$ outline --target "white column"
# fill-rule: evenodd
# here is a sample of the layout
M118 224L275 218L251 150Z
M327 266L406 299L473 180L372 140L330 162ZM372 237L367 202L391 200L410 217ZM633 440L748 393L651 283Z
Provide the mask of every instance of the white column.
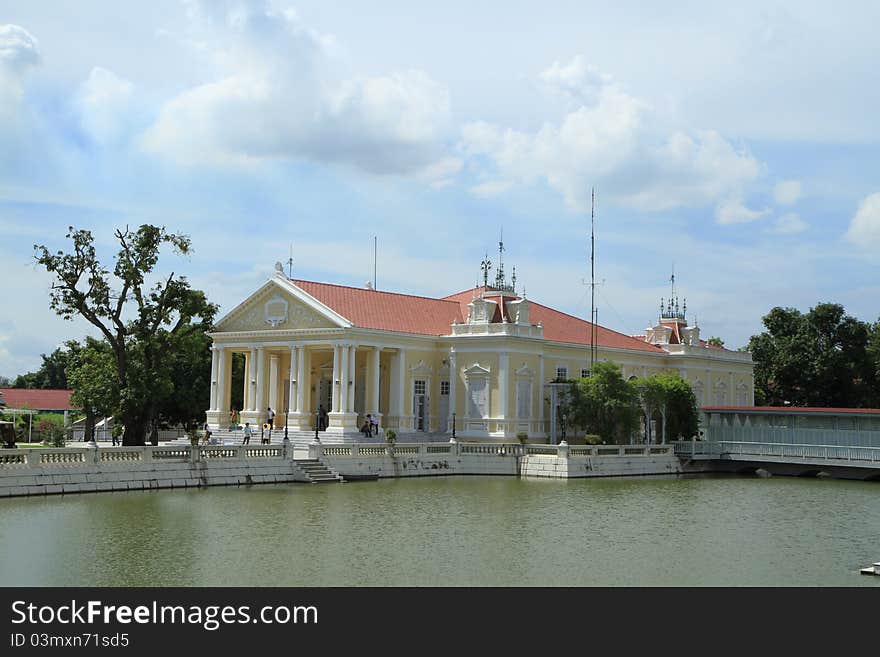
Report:
M280 359L278 354L270 354L269 383L269 400L268 405L278 414L278 400L279 378L279 365Z
M449 355L449 372L450 376L449 385L449 416L448 420L450 424L448 424L450 432L451 432L452 427L451 423L453 414L456 412L456 391L458 379L458 373L456 363L456 353L453 347Z
M311 412L305 408L305 392L310 383L306 380L305 361L305 349L301 345L297 349L297 366L296 403L297 413Z
M396 386L397 392L397 414L400 418L404 415L406 404L405 405L406 396L406 365L405 350L399 349L399 359L397 375L397 380L392 384Z
M369 369L370 381L370 385L368 389L369 395L369 403L368 401L369 412L375 415L379 413L380 366L380 361L381 347L374 346L371 356L371 365Z
M250 357L250 353L246 352L244 354L245 360L244 369L242 397L242 406L241 411L245 411L249 409L250 405L249 398L250 386L249 379Z
M538 388L537 392L538 406L538 418L539 422L543 423L544 417L543 387L545 383L545 363L543 354L538 355Z
M498 416L501 419L507 419L508 397L508 382L509 356L508 352L501 352L499 355L499 364L498 381L499 393Z
M347 412L354 412L356 380L356 355L357 347L354 345L349 345L349 359L348 364L349 370L348 377Z
M736 392L734 385L734 375L732 371L729 375L729 391L727 400L727 404L731 406L736 405L737 401L735 396Z
M218 349L216 346L212 346L211 386L209 410L218 410L217 401L217 392L218 388L217 381L218 355Z
M227 409L226 391L227 361L227 349L220 347L219 349L217 375L217 391L216 400L217 406L216 410L222 413Z
M750 384L748 400L750 406L755 406L754 395L754 375L751 375L749 380Z
M341 362L340 345L334 343L333 348L333 378L331 382L332 392L331 407L327 412L337 412L339 409L339 405L341 393L341 379L340 368Z
M338 407L339 412L346 412L348 407L348 380L349 370L348 363L349 349L348 345L340 345L340 352L340 399Z
M248 359L248 383L247 383L249 391L247 397L247 410L252 411L256 411L256 397L257 355L256 348L252 346Z
M398 400L399 392L397 385L398 377L398 371L401 360L398 352L391 355L389 378L389 400L388 409L389 415L395 415L399 406Z
M253 410L257 411L260 415L259 423L262 423L262 414L265 409L265 371L266 367L265 360L265 347L257 347L256 350L257 353L256 382L255 408Z
M299 381L298 376L297 360L299 349L295 344L290 344L290 356L289 379L288 383L289 387L288 398L288 410L292 412L299 412L299 407L296 397L296 387Z

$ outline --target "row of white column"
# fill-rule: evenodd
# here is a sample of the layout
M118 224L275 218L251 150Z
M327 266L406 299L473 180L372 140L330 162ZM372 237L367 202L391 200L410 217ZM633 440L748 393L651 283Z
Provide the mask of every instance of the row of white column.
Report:
M247 389L244 397L245 411L255 412L263 409L267 404L277 411L278 403L278 387L280 371L280 355L276 353L269 354L269 400L266 400L265 387L257 383L263 381L266 368L266 348L253 346L247 356ZM229 404L226 382L231 366L229 349L221 347L212 347L212 357L210 410L219 411L227 410ZM306 411L304 399L306 386L305 375L305 354L303 346L293 344L289 346L291 362L289 373L289 411L294 412Z
M267 353L265 347L252 347L247 355L247 387L244 411L252 412L264 409L267 405L277 410L280 368L280 354L272 353L268 355L268 399L266 399L266 387L260 384L264 381L267 364ZM353 413L355 397L355 359L358 346L353 344L333 344L333 380L334 390L330 412L341 413ZM304 346L292 344L290 348L289 393L289 411L294 412L308 412L305 407L306 373L306 355ZM227 409L228 405L226 381L230 370L230 350L222 347L212 347L212 357L210 410L219 411ZM381 347L373 346L367 362L369 398L365 400L370 413L379 413L380 364ZM399 381L402 393L405 382L404 369L401 365Z
M269 398L267 403L264 386L257 384L263 381L266 368L266 348L253 346L248 355L247 391L244 411L256 412L268 405L277 410L280 355L274 353L269 355ZM333 344L333 379L334 391L330 413L353 413L355 394L355 358L358 346L353 344ZM292 344L290 348L291 365L289 372L289 411L294 412L309 412L305 407L306 373L305 346ZM226 380L231 365L229 356L230 350L222 347L212 347L211 410L219 411L228 408ZM391 395L389 410L392 415L403 416L407 392L406 383L405 350L398 350L391 359ZM381 348L373 345L367 364L369 398L365 400L369 413L379 413L380 363ZM499 397L498 416L505 419L508 414L509 352L500 352L499 357ZM457 373L456 352L451 350L449 356L450 377L449 398L450 417L456 410ZM538 380L542 386L545 379L545 365L543 355L538 356ZM543 421L543 404L538 404L538 419Z

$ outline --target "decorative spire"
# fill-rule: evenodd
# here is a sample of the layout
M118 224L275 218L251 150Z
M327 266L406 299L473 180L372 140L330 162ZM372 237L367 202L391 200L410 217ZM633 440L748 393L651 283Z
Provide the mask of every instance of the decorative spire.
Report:
M671 296L664 301L661 297L660 308L660 321L672 321L685 322L686 314L687 307L685 298L683 305L680 306L678 298L675 291L675 283L674 264L670 278L671 290Z
M512 278L512 290L515 295L516 281L516 270L514 265L513 269Z
M488 273L492 266L492 262L488 259L488 255L486 251L484 258L484 260L480 263L480 267L483 273L484 287L488 287Z

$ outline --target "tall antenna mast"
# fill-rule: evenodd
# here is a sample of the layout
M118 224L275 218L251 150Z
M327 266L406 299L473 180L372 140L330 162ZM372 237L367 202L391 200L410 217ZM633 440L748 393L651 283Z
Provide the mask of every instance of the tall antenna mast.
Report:
M590 257L591 271L591 295L590 336L590 375L592 375L597 355L596 334L597 336L596 325L595 288L595 272L594 268L595 248L595 235L594 231L595 213L595 189L591 188L591 253Z
M374 279L373 286L374 290L377 289L377 236L374 236Z
M293 261L292 254L293 250L292 243L290 243L290 252L289 258L287 262L289 270L288 277L288 278L292 278L292 267Z

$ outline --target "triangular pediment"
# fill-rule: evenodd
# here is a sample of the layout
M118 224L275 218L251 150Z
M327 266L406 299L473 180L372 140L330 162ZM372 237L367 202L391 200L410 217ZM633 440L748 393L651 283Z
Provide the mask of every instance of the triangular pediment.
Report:
M285 277L276 274L255 292L220 320L216 326L216 332L232 332L265 330L335 328L352 326L349 321L296 286Z

